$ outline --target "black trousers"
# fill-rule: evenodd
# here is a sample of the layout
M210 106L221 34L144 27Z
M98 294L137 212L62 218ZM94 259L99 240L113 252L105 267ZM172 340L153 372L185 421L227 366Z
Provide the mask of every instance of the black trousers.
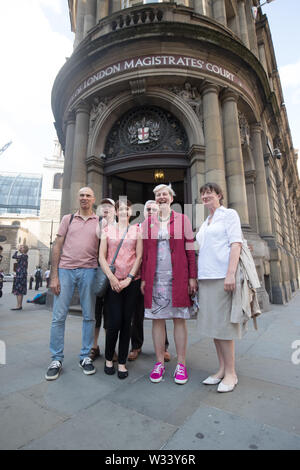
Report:
M136 303L133 314L132 318L131 329L131 349L141 349L144 341L144 330L143 326L144 318L144 297L139 289Z
M112 361L117 341L119 336L118 360L119 364L126 364L129 348L131 329L131 324L133 312L135 311L137 299L140 288L140 280L131 281L130 285L119 293L114 292L110 286L107 295L107 328L106 333L105 356L106 360Z
M106 295L103 297L96 297L95 308L95 320L96 320L95 324L95 328L99 328L101 327L102 319L103 316L103 328L107 330L107 297Z
M133 350L137 349L141 349L143 344L144 338L144 330L143 326L144 318L144 297L140 290L139 292L136 305L133 314L132 318L131 331L131 349ZM166 326L165 328L165 333L166 337L165 344L165 350L168 350L169 344Z

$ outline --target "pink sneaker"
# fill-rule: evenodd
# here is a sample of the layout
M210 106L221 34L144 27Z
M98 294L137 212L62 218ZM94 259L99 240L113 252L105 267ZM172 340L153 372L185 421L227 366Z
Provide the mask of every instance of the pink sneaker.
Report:
M174 373L174 379L175 383L180 384L184 384L188 381L188 377L186 367L182 364L177 364L177 366Z
M161 381L165 372L165 368L160 361L159 363L156 363L150 375L150 381L154 383L157 383Z

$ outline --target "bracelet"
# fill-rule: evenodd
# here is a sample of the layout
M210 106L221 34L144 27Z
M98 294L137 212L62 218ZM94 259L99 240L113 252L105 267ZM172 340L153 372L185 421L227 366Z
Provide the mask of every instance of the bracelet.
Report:
M129 274L126 276L132 280L134 280L134 276L131 274Z

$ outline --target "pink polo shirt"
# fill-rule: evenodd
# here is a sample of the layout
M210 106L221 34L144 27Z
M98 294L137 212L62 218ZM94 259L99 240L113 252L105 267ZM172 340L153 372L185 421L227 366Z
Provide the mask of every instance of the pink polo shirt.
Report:
M99 240L98 233L99 219L94 213L85 220L77 212L74 217L70 225L69 223L71 215L69 214L63 217L58 230L57 235L61 236L65 236L65 239L58 268L70 269L83 268L97 268L98 250Z

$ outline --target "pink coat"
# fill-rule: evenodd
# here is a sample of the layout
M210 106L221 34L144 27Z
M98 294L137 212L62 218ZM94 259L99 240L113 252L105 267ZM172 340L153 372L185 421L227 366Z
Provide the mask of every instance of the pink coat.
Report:
M173 271L172 288L172 307L185 307L193 305L188 292L188 281L190 278L197 279L196 263L192 228L188 217L182 214L172 211L170 222L168 227L170 238L170 246L172 267ZM148 218L142 223L143 235L143 251L142 274L142 280L145 281L145 287L144 304L145 308L152 308L152 294L154 278L156 269L157 251L157 243L159 227L159 222L157 216L153 216Z

